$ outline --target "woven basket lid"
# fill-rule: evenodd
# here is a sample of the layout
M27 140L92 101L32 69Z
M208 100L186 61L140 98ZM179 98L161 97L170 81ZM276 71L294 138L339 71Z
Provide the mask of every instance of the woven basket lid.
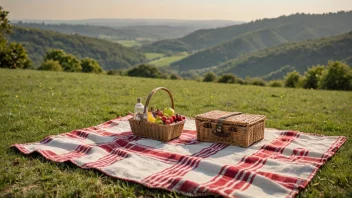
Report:
M228 116L232 114L238 114L225 119L223 123L226 124L234 124L244 126L250 126L255 124L261 121L265 120L266 116L263 115L247 114L239 112L229 112L217 110L213 110L213 111L198 115L196 117L197 120L205 121L216 122L219 118Z

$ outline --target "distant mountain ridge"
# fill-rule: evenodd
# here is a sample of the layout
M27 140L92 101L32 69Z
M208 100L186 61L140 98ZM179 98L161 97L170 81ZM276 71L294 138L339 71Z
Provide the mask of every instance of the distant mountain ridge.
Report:
M26 28L35 28L45 30L49 30L67 34L78 34L91 37L98 38L102 36L112 36L118 39L125 40L132 40L138 38L148 38L157 40L163 38L158 35L153 34L148 32L140 31L132 28L128 29L117 29L110 27L90 25L84 25L76 24L78 25L62 24L54 24L32 23L26 23L20 22L22 23L16 23L13 25Z
M46 52L51 49L62 49L68 53L70 53L80 58L89 57L97 60L104 69L125 69L147 61L145 55L132 49L124 47L117 43L113 43L105 40L99 39L78 35L68 35L52 31L13 26L13 34L9 35L9 40L21 43L27 50L30 58L32 59L36 66L40 65Z
M281 78L289 71L296 70L303 74L310 67L314 65L321 64L325 65L330 60L337 60L344 61L351 65L352 63L352 31L348 33L336 36L294 43L288 43L278 46L262 50L252 54L245 55L218 66L206 69L209 71L213 71L219 74L228 73L232 73L243 78L247 76L254 77L263 77L268 80Z
M268 28L259 29L241 34L232 39L223 42L219 44L196 53L186 58L172 64L172 65L177 67L180 71L185 71L195 69L199 69L214 66L238 57L246 53L251 53L259 50L289 42L294 42L320 38L326 36L331 36L341 34L352 30L352 12L343 12L339 13L324 15L320 15L321 19L315 15L294 15L286 17L281 17L277 19L270 19L264 24L270 24ZM253 26L257 23L265 22L266 20L263 21L253 22L253 24L244 24L238 26ZM187 45L192 48L191 44L180 41L186 39L184 38L177 40L180 44ZM282 21L286 22L288 21L291 23L283 23ZM281 24L276 26L271 24ZM167 42L163 41L165 46ZM242 31L241 29L236 32ZM301 18L303 20L297 20ZM233 29L237 29L234 26Z
M27 27L31 27L43 29L48 29L64 33L71 33L68 31L75 31L83 35L90 36L94 31L96 37L98 33L119 37L123 39L127 39L146 38L154 40L179 38L188 34L196 30L210 28L226 26L243 23L239 22L226 20L191 20L151 19L86 19L82 20L13 20L12 23L23 26L27 24ZM100 32L97 28L101 28L103 29ZM88 31L88 35L84 32Z

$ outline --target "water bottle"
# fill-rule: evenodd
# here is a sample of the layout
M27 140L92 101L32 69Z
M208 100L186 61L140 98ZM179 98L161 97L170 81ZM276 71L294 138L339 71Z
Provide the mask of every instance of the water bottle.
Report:
M137 98L137 102L134 109L134 119L137 120L141 120L139 119L143 118L144 109L144 105L141 102L141 98Z

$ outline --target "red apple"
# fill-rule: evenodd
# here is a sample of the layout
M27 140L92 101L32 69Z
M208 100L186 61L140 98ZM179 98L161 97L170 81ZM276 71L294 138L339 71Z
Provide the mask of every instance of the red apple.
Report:
M163 112L162 111L158 111L157 113L159 116L163 116Z
M165 120L165 124L170 124L170 120Z
M169 117L168 119L170 122L171 123L175 122L174 121L172 117Z
M161 119L164 123L167 119L166 116L162 116Z

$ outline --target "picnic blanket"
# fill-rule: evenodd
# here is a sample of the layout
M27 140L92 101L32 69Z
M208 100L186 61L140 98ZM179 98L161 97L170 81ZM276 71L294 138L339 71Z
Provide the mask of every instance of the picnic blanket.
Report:
M223 144L204 142L198 142L196 138L195 121L191 119L187 119L182 135L178 138L166 143L134 136L131 132L128 120L131 115L111 120L100 125L48 137L39 142L24 144L13 144L22 153L29 154L36 151L49 160L60 162L70 161L79 167L96 169L112 177L139 183L151 188L159 188L179 192L185 195L194 196L217 194L227 197L294 197L301 189L305 188L317 171L342 145L347 140L343 136L320 136L293 131L285 131L273 129L265 129L265 139L247 148L236 147Z

